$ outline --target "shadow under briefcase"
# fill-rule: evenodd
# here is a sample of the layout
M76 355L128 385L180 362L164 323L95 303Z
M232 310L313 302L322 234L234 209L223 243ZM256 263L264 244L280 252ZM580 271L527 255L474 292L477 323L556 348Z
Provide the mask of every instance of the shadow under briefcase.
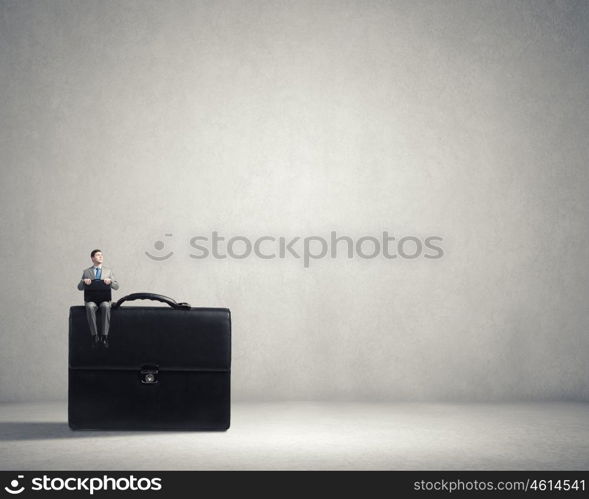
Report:
M229 310L224 308L192 308L189 304L176 302L171 298L149 293L135 293L122 298L112 305L108 349L102 348L93 349L84 305L70 307L69 326L68 422L71 429L102 430L228 430L230 423L231 316ZM124 301L146 299L164 302L167 306L121 306Z

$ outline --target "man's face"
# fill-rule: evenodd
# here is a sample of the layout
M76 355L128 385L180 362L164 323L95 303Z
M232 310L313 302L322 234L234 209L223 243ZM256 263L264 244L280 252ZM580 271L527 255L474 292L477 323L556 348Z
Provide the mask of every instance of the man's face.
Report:
M92 260L95 266L101 265L103 262L103 256L101 252L96 252L92 258Z

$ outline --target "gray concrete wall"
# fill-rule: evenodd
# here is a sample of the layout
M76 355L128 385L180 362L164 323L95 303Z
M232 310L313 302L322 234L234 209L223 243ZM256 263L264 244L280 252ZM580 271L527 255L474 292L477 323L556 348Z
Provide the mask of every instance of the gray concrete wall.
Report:
M82 303L77 282L93 248L101 248L122 285L116 296L143 290L163 293L198 306L229 306L233 317L233 399L493 400L532 399L589 400L588 269L589 3L581 1L267 1L0 1L1 300L0 391L1 401L63 399L67 394L67 322L69 305ZM326 258L305 265L297 258L193 259L190 238L217 230L223 236L328 236L332 231L355 238L388 232L393 236L442 236L442 259ZM151 260L144 252L158 254L175 251L166 261Z

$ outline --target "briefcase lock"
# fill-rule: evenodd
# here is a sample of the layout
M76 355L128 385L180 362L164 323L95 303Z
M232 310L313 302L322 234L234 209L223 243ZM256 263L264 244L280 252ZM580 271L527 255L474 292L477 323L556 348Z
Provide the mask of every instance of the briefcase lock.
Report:
M158 366L144 366L140 372L140 378L142 384L157 384L158 382L157 376L158 372Z

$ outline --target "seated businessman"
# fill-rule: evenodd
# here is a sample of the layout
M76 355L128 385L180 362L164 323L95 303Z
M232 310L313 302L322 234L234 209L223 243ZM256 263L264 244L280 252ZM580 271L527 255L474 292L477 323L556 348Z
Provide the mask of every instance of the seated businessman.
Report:
M102 341L103 347L108 348L108 336L110 321L111 301L103 301L98 305L92 301L86 301L85 303L87 318L92 338L92 346L95 347ZM96 249L91 252L91 258L94 266L88 268L83 271L82 277L78 285L78 289L82 290L91 285L93 280L101 280L112 289L117 290L119 285L114 276L111 269L103 267L103 255L100 249ZM102 337L99 336L97 325L96 312L100 308Z

